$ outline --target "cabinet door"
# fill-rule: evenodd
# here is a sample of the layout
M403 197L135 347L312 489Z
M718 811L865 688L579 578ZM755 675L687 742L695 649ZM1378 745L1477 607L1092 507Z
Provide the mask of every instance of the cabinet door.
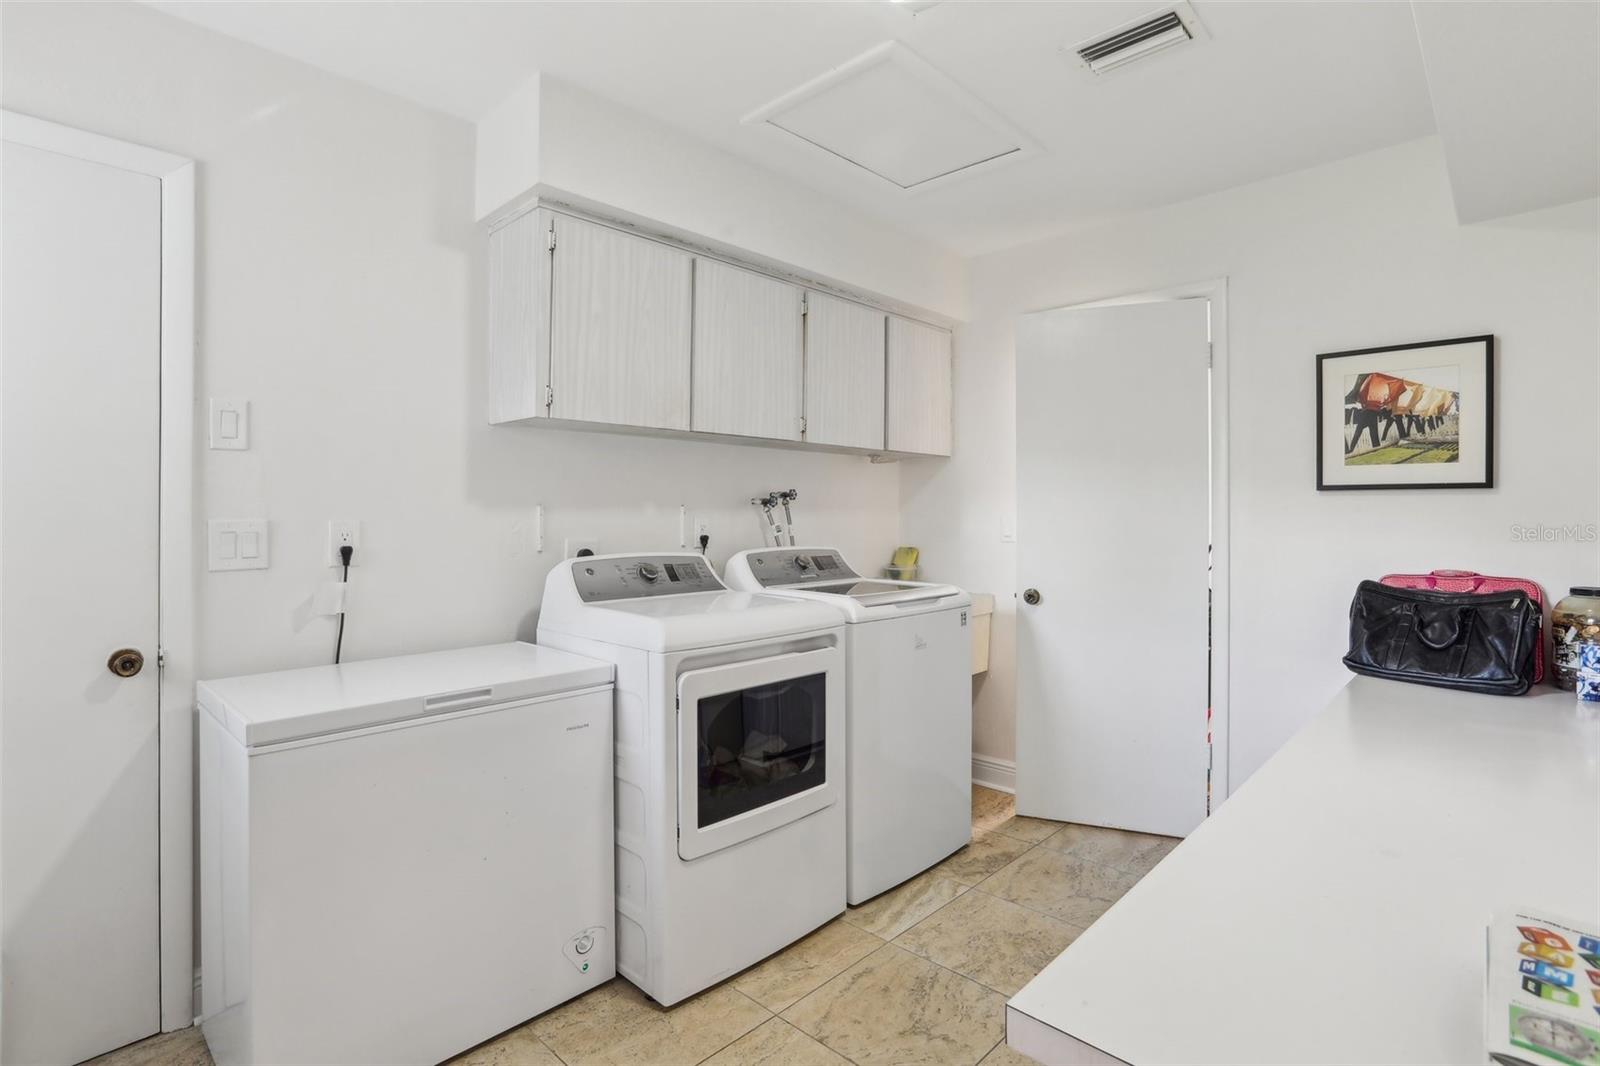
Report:
M709 259L695 260L693 338L693 427L696 431L799 441L802 410L802 337L801 290L796 286Z
M556 418L678 430L689 429L690 335L692 256L669 246L564 215L556 215L552 273L549 381L553 396L550 414Z
M545 416L549 366L550 252L547 245L552 214L543 209L528 212L493 230L488 237L489 372L488 377L489 417L491 424Z
M949 456L951 449L951 333L931 326L891 316L888 323L886 432L887 448L892 451Z
M814 291L809 293L805 329L805 439L809 442L861 448L885 447L885 313L869 307Z

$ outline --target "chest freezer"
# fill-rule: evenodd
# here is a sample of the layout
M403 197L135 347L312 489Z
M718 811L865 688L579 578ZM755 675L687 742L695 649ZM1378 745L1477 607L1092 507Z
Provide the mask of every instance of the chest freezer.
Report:
M217 1064L438 1063L614 976L612 665L554 649L512 643L203 682L198 687L200 714L202 1026Z

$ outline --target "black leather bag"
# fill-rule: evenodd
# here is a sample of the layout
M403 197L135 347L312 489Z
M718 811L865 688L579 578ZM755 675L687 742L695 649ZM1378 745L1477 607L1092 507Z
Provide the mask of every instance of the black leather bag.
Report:
M1366 675L1489 694L1522 695L1533 683L1535 649L1541 638L1541 608L1522 591L1498 594L1450 593L1397 588L1363 580L1350 607L1350 649L1343 661L1351 671Z

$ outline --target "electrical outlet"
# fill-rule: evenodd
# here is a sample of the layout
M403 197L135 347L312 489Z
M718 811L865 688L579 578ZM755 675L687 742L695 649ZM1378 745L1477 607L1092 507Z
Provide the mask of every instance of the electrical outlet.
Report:
M569 537L564 540L564 558L575 558L581 550L587 549L594 554L599 554L598 542L594 538L586 537Z
M360 521L344 520L330 520L328 524L328 566L343 567L340 549L347 545L354 549L351 566L359 566L361 561L360 544Z

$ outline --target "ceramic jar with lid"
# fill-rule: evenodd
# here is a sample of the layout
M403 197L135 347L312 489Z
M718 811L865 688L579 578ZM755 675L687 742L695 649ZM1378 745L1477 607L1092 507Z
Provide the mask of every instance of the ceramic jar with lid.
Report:
M1600 586L1580 586L1571 588L1568 595L1558 602L1552 610L1551 623L1553 642L1553 684L1569 690L1575 690L1581 649L1586 644L1600 645Z

